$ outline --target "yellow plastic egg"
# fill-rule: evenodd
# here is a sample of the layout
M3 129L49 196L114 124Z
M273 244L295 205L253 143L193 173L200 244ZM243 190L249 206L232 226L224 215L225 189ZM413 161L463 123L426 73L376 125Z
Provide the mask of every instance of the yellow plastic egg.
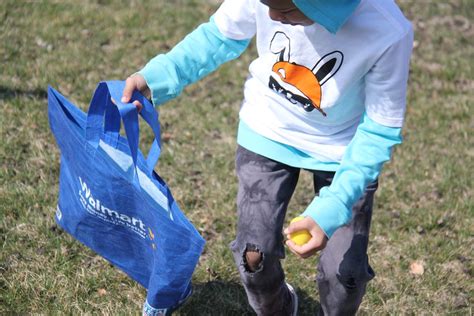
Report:
M312 235L306 230L299 230L301 231L297 231L290 234L290 239L296 244L300 246L301 246L308 242L312 237ZM301 220L305 218L301 216L299 216L291 220L290 224Z

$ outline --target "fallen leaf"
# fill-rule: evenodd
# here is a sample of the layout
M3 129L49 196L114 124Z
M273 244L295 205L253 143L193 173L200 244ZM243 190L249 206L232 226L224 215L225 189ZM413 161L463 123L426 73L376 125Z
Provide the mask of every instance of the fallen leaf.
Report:
M97 290L99 296L103 296L107 294L107 291L105 289L101 288L99 290L98 288L98 292Z
M411 263L409 269L410 269L410 273L416 275L423 275L424 273L424 262L422 261L415 261Z
M162 132L161 138L163 142L167 142L173 138L173 135L170 133L164 132L163 134Z

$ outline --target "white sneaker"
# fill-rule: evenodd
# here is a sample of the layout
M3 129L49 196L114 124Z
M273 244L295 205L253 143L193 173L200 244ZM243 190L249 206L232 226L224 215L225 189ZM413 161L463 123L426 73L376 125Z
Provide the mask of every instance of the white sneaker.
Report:
M162 309L158 309L154 308L148 304L147 300L145 300L145 301L142 312L142 316L169 316L177 309L186 303L188 299L192 296L193 292L193 288L191 283L188 289L188 290L188 291L185 297L177 303L177 305L169 309L170 308Z
M296 292L294 288L288 283L286 283L286 285L289 291L292 301L293 306L293 310L291 315L293 316L297 316L298 306L298 297Z

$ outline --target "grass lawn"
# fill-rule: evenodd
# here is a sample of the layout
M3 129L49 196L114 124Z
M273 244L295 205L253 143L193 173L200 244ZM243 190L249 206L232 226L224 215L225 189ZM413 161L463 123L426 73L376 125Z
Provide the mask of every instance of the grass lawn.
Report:
M139 314L146 294L144 289L58 228L53 219L57 200L59 167L59 152L48 125L46 88L50 84L85 110L97 83L102 80L123 79L138 70L153 56L170 48L200 23L206 20L218 6L219 0L91 1L24 1L2 0L0 4L0 219L0 314ZM385 166L376 197L370 244L370 262L378 276L370 283L360 310L360 315L473 315L474 210L473 193L474 147L474 0L404 0L398 2L415 27L416 37L409 88L407 118L404 130L404 144L396 148L393 160ZM187 88L181 96L160 108L165 147L157 170L168 183L185 213L208 242L193 277L196 292L187 305L178 311L177 315L240 315L251 314L227 245L234 237L236 182L234 171L235 137L243 85L249 63L257 54L254 44L241 58L223 66L218 72ZM317 256L302 262L289 253L284 263L289 282L296 286L301 300L300 315L311 315L319 303L315 284ZM309 174L303 174L289 209L288 220L304 209L311 200ZM151 141L151 132L147 130L142 136L145 143Z

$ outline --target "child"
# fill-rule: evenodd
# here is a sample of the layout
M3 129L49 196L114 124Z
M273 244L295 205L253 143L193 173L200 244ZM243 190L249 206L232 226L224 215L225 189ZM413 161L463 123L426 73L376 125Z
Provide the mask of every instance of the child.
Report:
M169 52L153 58L141 71L127 79L122 102L128 102L132 91L138 89L150 97L156 106L179 95L185 86L203 77L225 62L240 56L255 35L258 55L249 68L250 74L245 83L237 140L236 167L239 182L237 235L231 246L250 305L258 315L296 315L298 300L294 289L285 282L280 262L284 255L282 231L286 210L302 168L313 172L315 197L303 214L304 219L291 225L283 231L288 236L293 232L306 229L313 237L302 247L287 239L286 245L296 255L306 259L321 250L317 276L322 312L326 315L354 315L361 302L368 281L374 277L366 255L374 194L377 188L377 178L384 162L389 161L392 147L401 142L409 64L413 39L412 27L392 0L226 0L208 22L200 26Z

